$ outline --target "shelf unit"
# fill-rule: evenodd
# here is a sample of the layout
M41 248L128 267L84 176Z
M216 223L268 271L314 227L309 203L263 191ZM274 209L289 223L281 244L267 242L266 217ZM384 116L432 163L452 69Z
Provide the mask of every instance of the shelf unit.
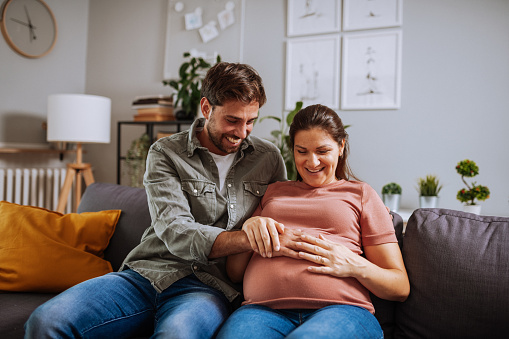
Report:
M157 126L170 126L175 128L175 133L182 131L182 126L189 126L194 122L187 120L178 120L174 121L118 121L117 128L117 184L121 184L121 169L122 161L127 158L121 154L122 128L122 126L129 125L134 125L145 126L145 132L154 143L155 139L155 131Z

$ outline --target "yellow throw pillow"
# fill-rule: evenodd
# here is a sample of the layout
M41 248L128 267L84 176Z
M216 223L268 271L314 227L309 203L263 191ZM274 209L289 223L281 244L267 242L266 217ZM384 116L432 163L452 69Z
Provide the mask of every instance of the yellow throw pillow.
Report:
M63 214L38 207L18 205L1 200L0 205L0 290L7 291L42 292L60 292L76 284L91 278L103 275L112 271L111 263L103 259L103 252L106 248L113 234L121 212L120 210Z

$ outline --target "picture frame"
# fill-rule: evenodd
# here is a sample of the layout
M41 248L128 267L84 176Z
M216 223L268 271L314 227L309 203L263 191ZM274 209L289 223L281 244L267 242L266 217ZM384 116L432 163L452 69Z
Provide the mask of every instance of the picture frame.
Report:
M286 52L285 110L293 110L297 101L302 101L304 106L317 103L325 105L333 109L339 108L339 71L340 39L338 34L317 36L293 38L287 41Z
M362 30L367 29L393 27L402 26L402 0L343 0L343 31Z
M341 0L287 0L287 37L337 32L340 32L341 22Z
M341 95L341 110L349 110L392 109L400 109L401 87L402 39L402 30L385 30L374 32L343 35L342 44Z

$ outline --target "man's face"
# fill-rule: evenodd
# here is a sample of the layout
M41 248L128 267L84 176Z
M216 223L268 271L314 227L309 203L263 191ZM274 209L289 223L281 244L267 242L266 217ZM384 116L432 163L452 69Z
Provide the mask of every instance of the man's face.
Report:
M248 104L233 100L227 102L222 106L216 106L212 111L212 107L206 98L202 98L201 105L203 115L207 119L204 127L205 135L199 141L213 153L220 155L225 155L237 152L243 140L251 133L254 122L258 116L259 104L255 102Z

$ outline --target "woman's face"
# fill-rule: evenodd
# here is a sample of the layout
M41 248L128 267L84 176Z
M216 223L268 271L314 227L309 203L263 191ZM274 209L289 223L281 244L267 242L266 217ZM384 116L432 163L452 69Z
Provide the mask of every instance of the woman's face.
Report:
M339 159L340 154L342 154L344 146L344 141L341 146L330 136L328 132L320 128L311 128L313 129L299 131L295 134L294 145L294 155L296 167L303 181L307 184L314 187L319 187L330 183L336 180L335 174Z

